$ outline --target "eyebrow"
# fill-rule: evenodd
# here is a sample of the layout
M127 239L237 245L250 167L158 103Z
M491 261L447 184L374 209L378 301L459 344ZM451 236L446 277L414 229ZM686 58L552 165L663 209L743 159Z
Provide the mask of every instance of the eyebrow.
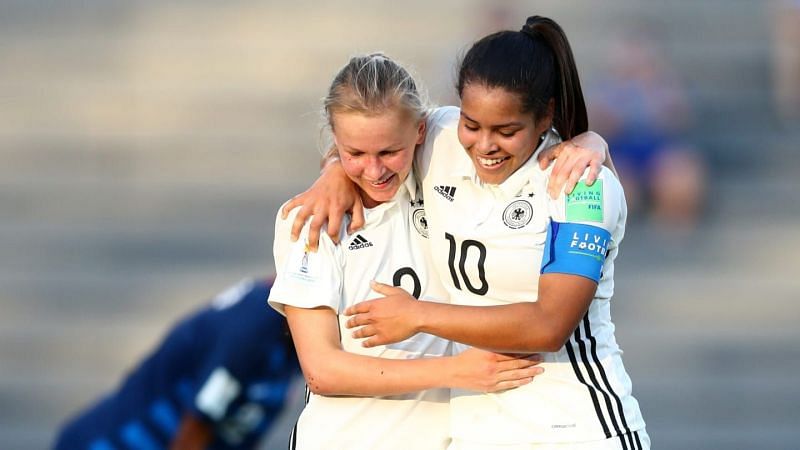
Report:
M524 124L521 122L514 121L510 122L501 124L493 125L492 128L495 129L511 127L522 127ZM461 116L468 120L472 122L479 123L480 122L472 118L463 112L460 112Z
M347 146L343 146L339 145L338 147L343 150L351 153L355 152L362 153L366 153L366 151L358 148ZM398 144L389 147L377 150L380 152L391 152L395 151L402 150L402 145Z

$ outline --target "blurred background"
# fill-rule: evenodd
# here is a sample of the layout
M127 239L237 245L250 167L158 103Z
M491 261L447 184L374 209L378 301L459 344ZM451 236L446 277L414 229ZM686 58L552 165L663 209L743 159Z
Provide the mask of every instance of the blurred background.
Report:
M159 341L174 321L241 277L273 273L271 246L275 212L282 201L309 185L318 173L320 139L318 105L334 73L354 53L382 50L414 69L438 104L453 104L454 62L473 40L501 28L518 29L529 14L547 15L560 22L572 42L591 112L591 127L606 136L626 187L632 217L618 262L614 315L618 338L656 449L787 449L800 447L800 362L799 297L800 193L800 1L717 0L690 1L402 1L230 1L0 0L0 449L48 449L59 423L109 389ZM294 409L262 448L280 448Z

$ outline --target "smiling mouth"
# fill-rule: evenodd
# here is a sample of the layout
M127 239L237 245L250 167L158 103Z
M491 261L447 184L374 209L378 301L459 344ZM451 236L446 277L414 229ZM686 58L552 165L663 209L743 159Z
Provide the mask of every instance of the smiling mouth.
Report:
M377 188L381 188L384 187L390 183L396 174L392 174L385 178L385 179L373 182L369 182L370 185Z
M478 156L476 158L479 163L483 166L489 168L487 167L492 167L502 163L510 158L510 156L506 156L501 158L483 158Z

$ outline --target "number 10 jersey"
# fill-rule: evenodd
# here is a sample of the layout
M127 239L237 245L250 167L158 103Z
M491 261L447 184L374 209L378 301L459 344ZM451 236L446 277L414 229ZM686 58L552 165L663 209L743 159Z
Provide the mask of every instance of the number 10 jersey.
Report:
M588 312L566 344L558 352L542 353L544 372L531 383L512 390L490 394L453 390L451 402L452 437L461 441L481 444L560 443L598 441L618 436L627 441L623 448L634 448L635 431L645 428L637 402L631 395L631 382L623 367L610 316L610 300L613 293L613 262L624 232L626 209L620 184L609 170L604 169L594 186L551 200L546 189L550 170L540 170L535 154L500 185L482 184L457 136L459 112L457 108L439 108L428 117L428 134L415 162L425 196L433 264L444 282L452 304L484 306L536 301L541 266L551 221L591 225L607 230L611 238L601 243L576 235L572 244L583 254L600 251L596 258L604 258L598 287ZM537 151L559 142L557 134L548 131ZM454 343L454 352L464 351L465 345Z

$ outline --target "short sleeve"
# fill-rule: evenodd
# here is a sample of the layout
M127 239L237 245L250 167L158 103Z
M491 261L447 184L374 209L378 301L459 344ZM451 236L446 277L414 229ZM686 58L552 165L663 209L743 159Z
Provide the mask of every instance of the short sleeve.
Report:
M414 167L415 174L419 182L423 182L428 175L435 145L441 134L452 130L457 127L460 114L460 109L452 106L446 106L433 109L429 113L426 119L426 134L424 142L417 150L415 154Z
M626 209L622 188L617 178L604 166L596 181L591 186L585 185L585 174L570 194L561 193L557 200L549 200L550 223L542 262L541 273L565 273L583 276L598 282L602 275L605 262L611 248L617 245L624 232Z
M561 193L558 199L550 201L550 215L553 220L565 223L579 223L602 228L613 234L624 215L624 196L620 182L609 169L603 166L597 180L590 186L586 186L585 179L588 173L588 169L570 194Z
M342 308L341 301L343 274L343 262L341 250L326 233L322 232L317 252L309 251L306 244L308 235L308 223L303 229L297 242L290 242L291 227L296 213L296 209L284 220L277 214L273 250L276 272L276 278L268 299L269 305L282 314L286 305L302 308L328 307L339 313ZM341 228L346 230L346 223Z

